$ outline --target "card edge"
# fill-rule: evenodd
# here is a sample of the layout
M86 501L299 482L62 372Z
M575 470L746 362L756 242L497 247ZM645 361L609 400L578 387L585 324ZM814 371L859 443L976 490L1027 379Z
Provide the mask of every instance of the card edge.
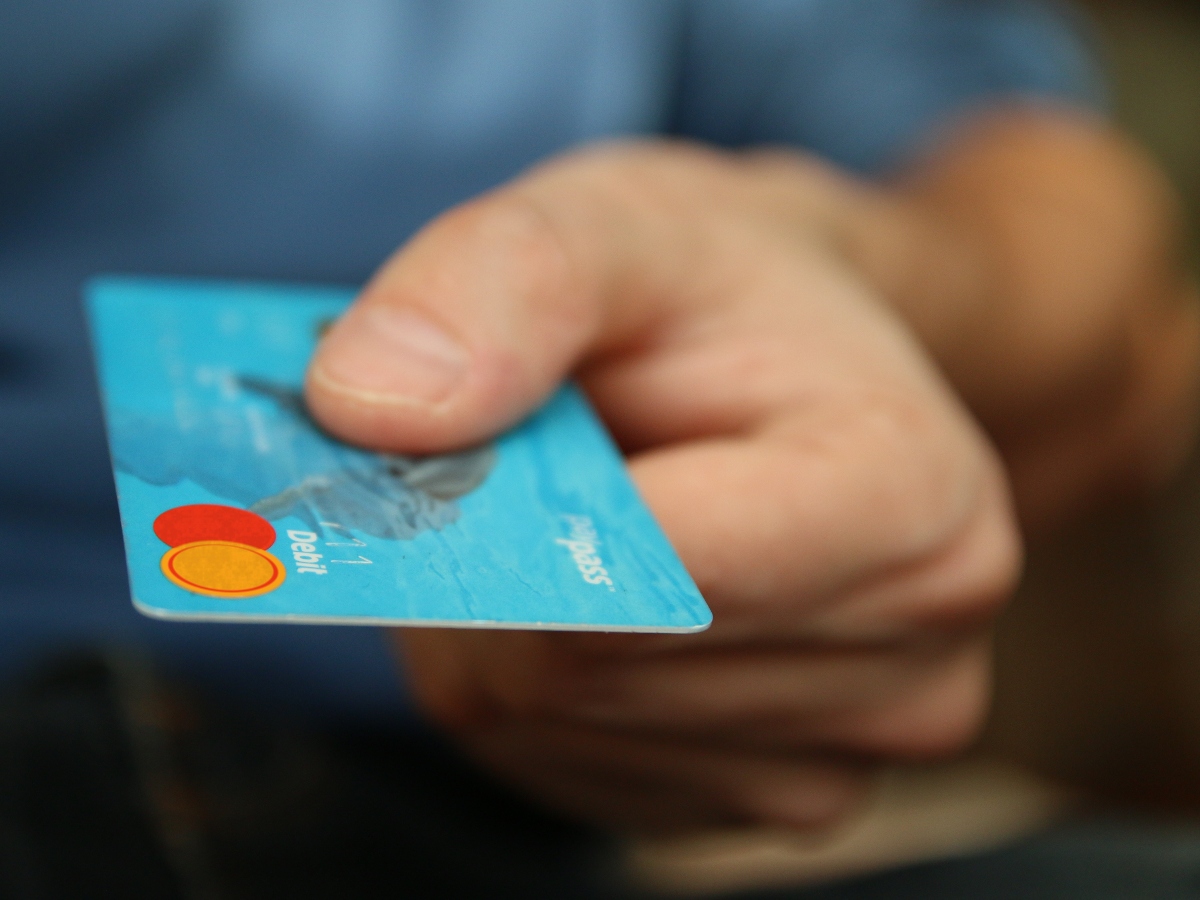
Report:
M416 619L412 620L368 617L336 617L293 615L242 615L230 613L195 613L171 611L145 604L135 596L130 596L136 611L152 619L173 622L209 622L227 624L279 624L324 625L368 627L447 628L487 630L681 634L701 633L712 626L712 618L702 624L687 626L645 626L595 625L568 623L500 622L489 620L450 620Z

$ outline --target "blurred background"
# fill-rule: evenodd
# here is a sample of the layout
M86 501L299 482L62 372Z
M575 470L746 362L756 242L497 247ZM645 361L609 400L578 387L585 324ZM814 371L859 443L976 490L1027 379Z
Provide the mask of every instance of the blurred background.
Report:
M1002 624L997 703L988 742L1002 754L1033 767L1042 774L1084 786L1098 803L1136 809L1183 812L1200 810L1200 454L1196 454L1176 482L1157 501L1103 509L1063 534L1031 547L1026 582ZM1200 4L1183 0L1089 0L1082 4L1095 22L1096 41L1110 72L1116 117L1162 164L1182 195L1190 221L1189 254L1195 268L1200 260L1196 223L1200 221Z
M1116 0L1092 0L1083 4L1097 24L1098 37L1113 80L1116 111L1120 122L1150 149L1167 170L1184 196L1194 226L1200 205L1200 5L1191 0L1139 0L1133 3ZM1192 259L1196 262L1198 246L1194 227L1192 233Z

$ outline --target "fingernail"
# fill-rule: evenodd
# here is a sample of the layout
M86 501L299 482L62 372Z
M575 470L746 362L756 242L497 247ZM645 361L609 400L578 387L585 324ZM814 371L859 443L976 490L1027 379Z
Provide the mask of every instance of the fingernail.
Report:
M354 309L331 331L322 343L313 373L333 389L357 395L368 402L433 404L443 401L453 393L465 375L469 358L466 349L438 325L421 313L409 308L394 308L381 305Z

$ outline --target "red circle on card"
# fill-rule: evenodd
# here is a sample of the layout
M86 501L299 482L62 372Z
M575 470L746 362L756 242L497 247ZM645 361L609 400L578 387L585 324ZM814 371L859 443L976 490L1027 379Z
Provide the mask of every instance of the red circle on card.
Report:
M273 545L276 539L275 529L265 518L248 510L216 504L193 504L169 509L156 518L153 524L154 533L165 543L172 547L202 541L227 541L267 550Z

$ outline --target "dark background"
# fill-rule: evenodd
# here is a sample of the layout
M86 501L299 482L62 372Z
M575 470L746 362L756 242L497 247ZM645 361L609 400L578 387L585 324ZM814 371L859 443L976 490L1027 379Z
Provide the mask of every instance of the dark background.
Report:
M1087 787L1100 803L1187 813L1200 811L1200 453L1195 453L1184 472L1156 499L1102 509L1067 531L1030 547L1027 576L1016 602L1001 621L997 704L987 740L988 746L1051 777ZM1116 119L1155 156L1179 190L1189 222L1187 253L1194 271L1200 259L1197 225L1200 220L1200 3L1092 0L1083 4L1094 20L1096 41L1111 78Z

